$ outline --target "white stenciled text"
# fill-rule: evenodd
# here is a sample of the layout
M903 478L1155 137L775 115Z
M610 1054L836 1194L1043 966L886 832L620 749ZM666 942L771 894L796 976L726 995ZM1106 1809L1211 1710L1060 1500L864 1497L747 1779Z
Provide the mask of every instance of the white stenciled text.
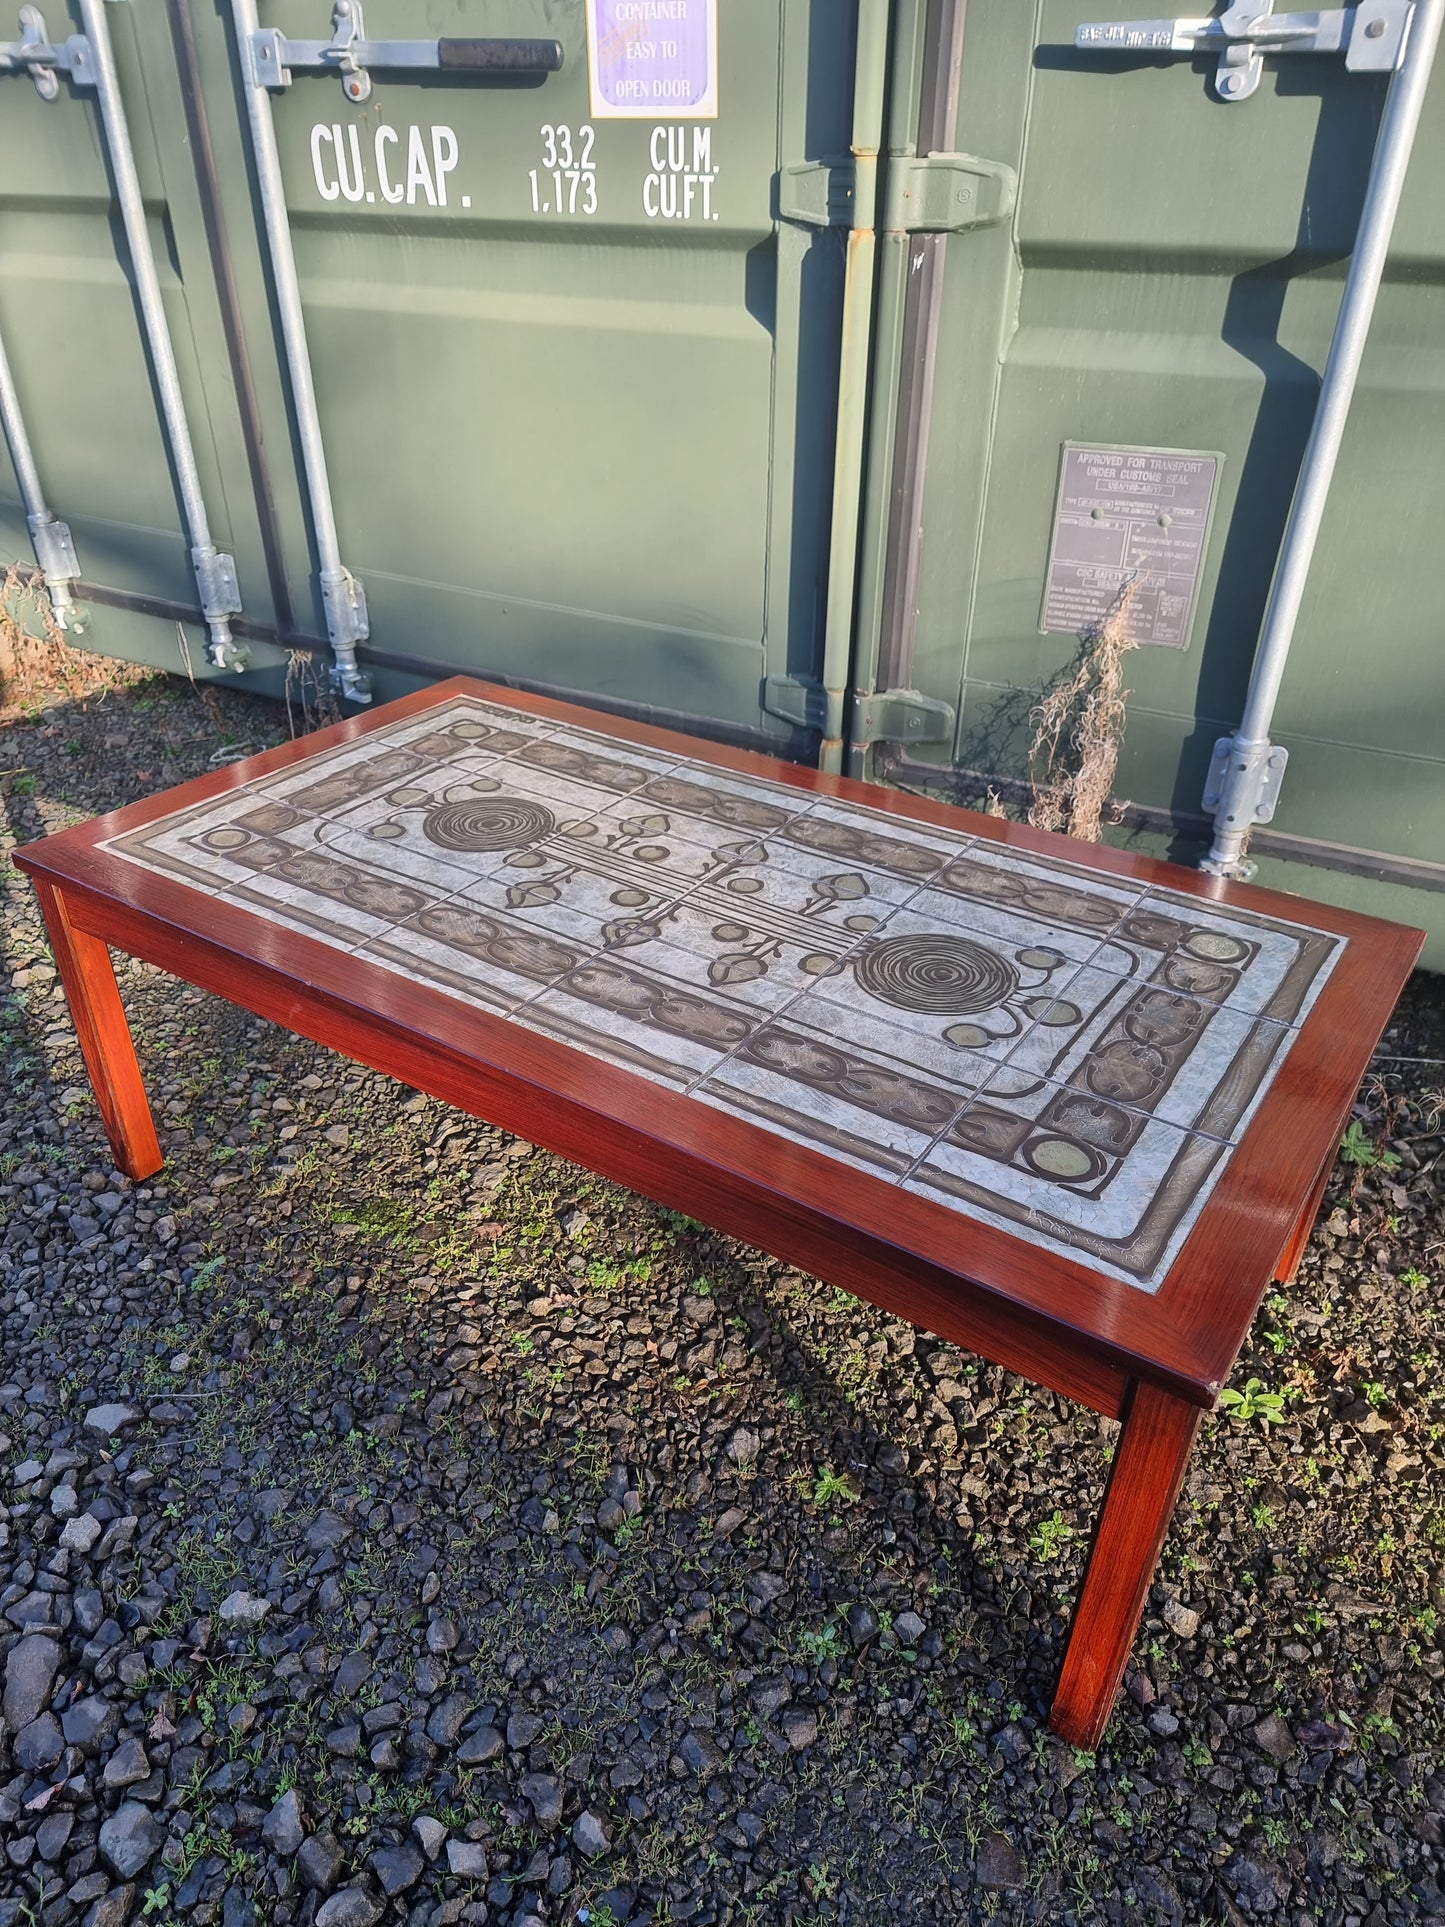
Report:
M569 125L548 123L540 128L542 166L529 170L532 213L594 215L598 213L597 173L594 159L595 129L587 123L578 127L575 134Z
M449 126L396 127L384 122L369 132L354 123L316 124L311 130L310 149L316 187L323 200L374 203L442 208L449 206L449 176L456 170L459 158L458 138ZM462 195L460 207L471 207L470 196Z
M652 131L648 150L652 171L645 176L642 188L643 211L649 220L719 220L719 213L714 204L713 190L719 171L712 158L712 127L706 126L657 125Z

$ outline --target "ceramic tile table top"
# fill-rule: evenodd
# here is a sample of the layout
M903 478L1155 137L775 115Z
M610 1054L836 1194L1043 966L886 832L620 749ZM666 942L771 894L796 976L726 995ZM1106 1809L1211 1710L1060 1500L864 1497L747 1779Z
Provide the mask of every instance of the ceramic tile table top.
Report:
M130 950L787 1257L1126 1422L1053 1716L1060 1731L1091 1745L1106 1719L1201 1409L1214 1402L1266 1284L1296 1264L1358 1079L1419 948L1418 933L591 714L461 679L24 850L16 859L34 875L120 1164L138 1177L161 1162L103 944Z

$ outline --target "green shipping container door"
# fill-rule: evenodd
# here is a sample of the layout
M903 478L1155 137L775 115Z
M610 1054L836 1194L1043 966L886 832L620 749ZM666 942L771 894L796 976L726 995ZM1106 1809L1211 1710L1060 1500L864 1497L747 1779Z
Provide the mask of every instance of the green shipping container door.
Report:
M1107 588L1131 570L1128 727L1115 790L1131 804L1116 835L1193 860L1209 838L1200 799L1215 740L1236 726L1352 247L1388 81L1327 54L1272 54L1249 98L1221 98L1214 56L1074 42L1080 24L1135 19L1099 0L363 0L276 0L248 23L245 0L51 0L0 49L0 332L45 504L72 532L90 646L279 691L296 648L326 660L339 621L376 698L457 669L488 674L966 798L1026 776L1031 709L1072 660ZM1254 842L1263 880L1430 924L1445 965L1445 673L1435 521L1445 458L1445 216L1433 187L1445 157L1445 74L1433 82L1273 734L1291 756L1275 818ZM322 595L327 554L257 151L247 116L258 78L271 122L341 574ZM107 25L192 475L162 426L165 392L87 46ZM0 462L0 561L34 562L21 485ZM233 557L238 657L208 663L202 598L226 606ZM218 562L197 565L183 504L200 501ZM54 83L37 86L35 40L52 42Z
M1221 100L1214 57L1075 49L1080 24L1136 21L1139 9L1097 0L907 6L893 88L890 141L899 154L958 149L1009 185L1011 216L950 234L883 236L873 445L856 668L862 689L912 688L949 711L933 742L854 755L876 773L977 793L1028 776L1032 708L1076 656L1093 563L1117 562L1117 496L1135 487L1142 508L1200 520L1198 546L1173 529L1179 596L1136 608L1139 647L1124 658L1129 722L1115 787L1141 844L1193 860L1209 841L1200 803L1215 741L1236 727L1351 254L1388 80L1319 54L1270 57L1252 97ZM1290 753L1275 820L1255 838L1261 880L1432 926L1431 962L1445 960L1445 658L1438 506L1445 491L1445 71L1430 86L1381 294L1272 734ZM1092 499L1108 526L1086 528Z
M690 11L650 0L434 0L424 8L366 0L366 34L457 41L556 37L562 64L555 73L378 72L363 103L347 99L339 72L298 72L274 97L274 124L340 546L370 605L365 663L381 696L406 672L485 671L667 713L788 747L798 732L760 709L765 677L809 669L822 621L845 234L810 220L774 218L779 181L794 162L849 148L854 40L851 7L834 0L727 0L721 32L703 38L706 92L680 115L671 98L639 110L606 47L589 61L588 25ZM179 0L132 0L106 7L198 466L217 545L234 554L253 668L276 679L285 643L326 638L306 492L231 22L216 8ZM62 76L57 99L40 99L26 72L0 77L0 328L49 504L69 523L93 602L92 645L178 665L173 616L197 604L114 210L94 93ZM283 0L264 22L295 39L329 39L335 25L327 0ZM24 513L5 476L0 521L6 556L30 560ZM204 673L204 629L195 630L190 659ZM690 0L693 19L712 26L717 8ZM81 23L51 18L52 41Z

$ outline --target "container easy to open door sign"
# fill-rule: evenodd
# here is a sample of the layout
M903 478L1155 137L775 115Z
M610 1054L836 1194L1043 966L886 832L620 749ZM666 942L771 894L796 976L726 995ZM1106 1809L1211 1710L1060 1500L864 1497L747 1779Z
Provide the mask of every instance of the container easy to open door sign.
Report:
M717 114L717 0L586 0L592 118L705 119Z

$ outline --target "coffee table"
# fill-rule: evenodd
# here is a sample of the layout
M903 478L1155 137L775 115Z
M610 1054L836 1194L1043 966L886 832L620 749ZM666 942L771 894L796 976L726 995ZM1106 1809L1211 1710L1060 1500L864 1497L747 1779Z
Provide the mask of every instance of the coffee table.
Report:
M1423 941L1418 932L460 677L15 852L37 891L117 1166L143 1180L163 1161L107 948L123 950L761 1248L1122 1423L1050 1717L1058 1734L1092 1749L1106 1725L1201 1416L1215 1404L1265 1289L1297 1269L1358 1084Z

